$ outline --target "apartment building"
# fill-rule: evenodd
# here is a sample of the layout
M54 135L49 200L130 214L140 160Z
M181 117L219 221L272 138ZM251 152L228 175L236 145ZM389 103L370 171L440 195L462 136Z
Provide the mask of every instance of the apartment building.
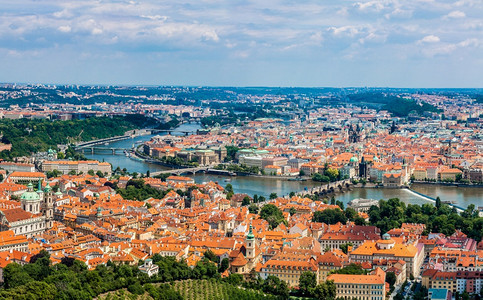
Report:
M348 299L371 300L383 300L386 296L386 284L385 282L386 274L381 268L377 268L368 275L331 274L326 280L332 280L336 286L336 298Z
M56 170L60 171L63 174L68 174L72 172L87 174L91 170L95 172L99 171L110 176L111 174L111 165L106 162L100 162L95 160L89 161L80 161L60 160L55 161L44 161L41 166L42 172L46 172Z
M351 262L371 262L378 259L393 260L401 260L407 263L407 278L411 275L417 277L424 259L424 246L421 244L404 244L401 242L397 242L387 234L384 234L382 239L375 241L366 241L360 246L349 254Z

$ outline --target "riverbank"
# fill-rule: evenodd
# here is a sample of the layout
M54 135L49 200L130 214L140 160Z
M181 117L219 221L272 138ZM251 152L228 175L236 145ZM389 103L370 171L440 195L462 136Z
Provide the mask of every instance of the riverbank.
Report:
M251 176L234 176L230 177L221 175L213 174L198 173L194 175L188 175L198 183L213 181L225 187L229 182L233 187L235 193L245 193L251 196L255 194L262 195L267 198L272 192L281 195L286 195L292 192L298 192L311 189L323 184L311 180L303 181L299 181L283 179L278 176L268 178ZM481 207L481 191L477 188L471 188L448 186L429 184L415 184L411 185L411 189L433 198L440 197L442 201L446 201L454 203L459 206L466 207L471 204ZM371 183L368 182L364 188L360 182L357 187L351 187L351 190L340 194L334 194L335 199L340 201L345 204L356 198L383 199L398 198L407 204L421 204L428 203L428 200L405 189L392 189L371 187ZM151 163L130 158L124 155L113 155L108 151L100 153L94 154L85 153L87 158L111 163L114 169L119 166L121 169L125 168L130 172L134 172L146 174L148 170L152 173L159 171L169 170L171 168ZM132 145L142 143L151 139L155 134L145 136L110 143L109 145L101 145L98 147L111 148L123 148L132 149ZM179 131L192 131L201 127L195 124L183 124Z
M414 181L411 183L415 184L426 185L432 185L447 186L471 188L483 188L483 183L479 184L479 183L474 184L474 183L466 183L446 182L434 182L418 181Z

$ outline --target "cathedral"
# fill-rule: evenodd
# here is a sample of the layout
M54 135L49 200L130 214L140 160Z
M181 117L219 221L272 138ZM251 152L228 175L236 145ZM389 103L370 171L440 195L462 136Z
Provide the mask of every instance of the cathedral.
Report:
M0 210L0 231L12 230L15 235L24 235L28 238L42 234L53 226L53 192L50 186L48 185L42 190L41 184L39 180L38 190L34 191L33 185L29 182L28 186L28 190L22 194L20 199L21 205L20 207L10 208Z
M359 124L354 128L351 123L350 127L349 125L348 134L348 142L351 143L357 143L362 141L362 130L359 125Z

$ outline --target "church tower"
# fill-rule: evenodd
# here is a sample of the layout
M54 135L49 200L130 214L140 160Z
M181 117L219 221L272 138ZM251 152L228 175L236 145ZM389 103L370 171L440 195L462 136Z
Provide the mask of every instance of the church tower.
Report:
M48 229L52 228L53 224L53 213L54 209L53 200L53 192L49 184L47 184L43 191L42 212L46 219L46 229Z
M253 261L251 260L255 259L255 240L254 235L252 229L252 225L250 225L249 230L249 232L246 238L246 244L245 242L246 252L246 257L249 261Z

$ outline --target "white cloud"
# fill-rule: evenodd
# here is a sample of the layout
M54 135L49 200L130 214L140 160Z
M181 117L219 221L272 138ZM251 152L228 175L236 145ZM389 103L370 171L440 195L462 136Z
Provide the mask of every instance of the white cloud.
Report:
M435 43L440 42L440 38L437 36L433 35L429 35L424 37L418 42L423 43Z
M66 25L62 26L60 26L57 28L60 32L67 33L71 32L72 28L70 26Z
M336 36L346 35L352 37L356 36L360 31L358 27L356 26L343 26L341 27L330 27L328 30L334 34Z
M466 17L466 14L464 12L460 11L454 11L450 12L447 16L447 17L452 18L462 18Z
M376 0L375 1L359 2L358 2L353 5L359 9L359 10L364 11L371 10L380 11L384 9L385 8L385 4L384 1Z

